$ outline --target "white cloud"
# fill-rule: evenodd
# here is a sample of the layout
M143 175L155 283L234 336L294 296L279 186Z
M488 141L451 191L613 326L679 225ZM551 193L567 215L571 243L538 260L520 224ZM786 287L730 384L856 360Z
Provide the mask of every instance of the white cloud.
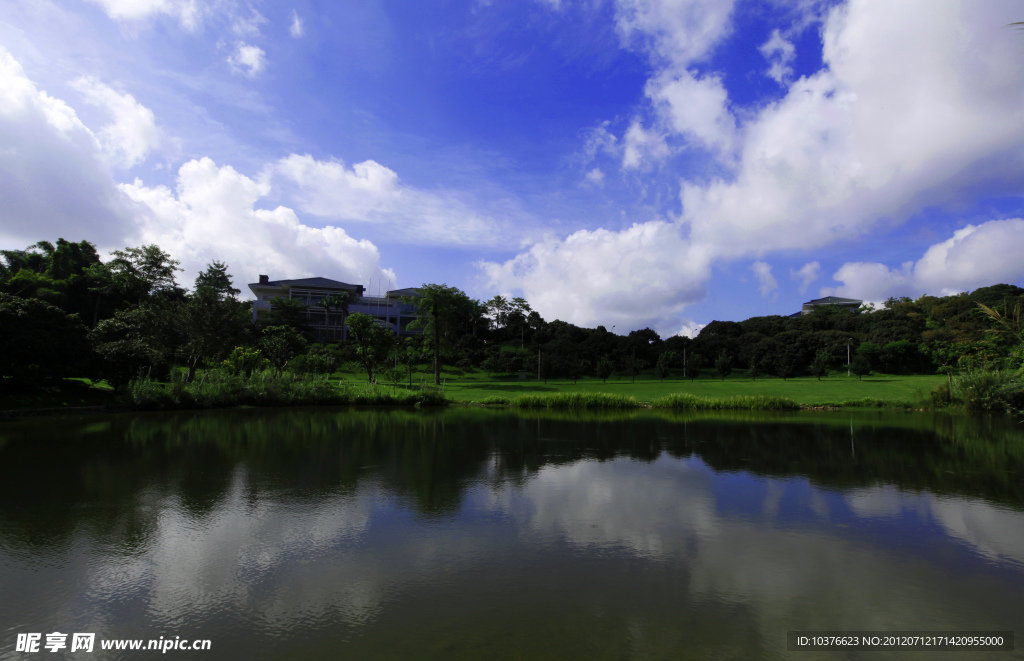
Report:
M163 14L171 16L179 20L183 27L189 30L193 30L197 27L200 15L199 3L195 0L89 0L100 5L111 19L119 21L140 21L155 15Z
M750 268L757 278L759 285L759 292L763 298L767 298L770 294L778 289L778 283L771 271L771 266L765 262L761 261L757 261L752 264Z
M249 179L228 166L219 167L207 158L187 162L179 170L175 192L163 186L148 187L137 179L132 184L118 184L110 175L109 154L116 153L128 164L137 162L152 144L153 114L128 95L121 95L93 78L80 78L72 84L91 102L109 109L116 121L95 135L66 103L38 90L11 55L0 48L0 201L0 242L13 248L56 237L97 242L102 249L156 242L187 268L181 282L188 283L212 260L219 259L230 264L238 282L248 282L258 273L278 273L282 278L321 275L365 283L372 277L398 281L393 271L380 268L378 249L370 241L354 239L339 227L313 227L302 223L291 208L257 209L256 204L271 194L271 181Z
M596 186L603 186L605 176L602 170L595 167L585 175L586 181Z
M1015 5L1009 2L936 4L921 0L892 6L860 0L832 9L823 32L825 70L794 82L785 98L769 106L744 127L744 139L735 178L703 184L684 183L681 193L683 220L691 225L693 239L713 246L721 257L769 250L816 247L862 234L886 219L900 220L923 206L955 200L962 191L999 185L1024 175L1024 70L1019 61L1019 35L1000 27L1013 19Z
M81 77L69 84L81 93L87 103L104 108L113 118L114 122L99 129L97 135L108 162L117 167L128 168L144 161L150 151L159 145L160 137L152 110L141 104L130 94L121 94L93 77Z
M599 154L606 154L615 155L618 151L618 140L608 129L610 121L604 121L596 127L583 132L585 140L583 150L583 160L584 164L588 164L594 160Z
M663 136L654 131L645 130L639 121L634 121L627 130L624 139L624 144L622 166L624 170L648 167L651 163L664 160L669 154L669 148Z
M390 231L395 240L450 245L507 245L517 235L522 238L523 227L513 230L508 224L509 219L498 221L476 213L469 202L463 201L454 191L427 191L404 185L394 171L372 160L354 164L349 168L341 161L319 161L308 155L293 154L276 163L264 176L282 179L293 186L288 191L302 211L328 219L375 224Z
M250 13L246 16L235 16L231 24L231 30L235 35L245 38L252 38L260 35L260 26L268 21L266 18L256 10L250 7Z
M772 33L771 38L758 48L762 54L771 65L766 74L781 85L788 84L793 74L792 64L795 58L795 45L782 36L777 28Z
M294 38L299 38L303 36L304 32L303 22L298 15L296 10L292 10L292 20L289 29L290 35Z
M713 49L731 30L732 0L619 0L616 4L616 26L622 41L625 45L644 50L661 66L685 67L708 56Z
M1003 282L1019 282L1024 276L1024 219L1015 219L990 221L977 226L969 225L955 232L950 239L930 247L914 267L915 282L918 287L926 291L957 292Z
M728 107L728 96L720 78L712 75L697 78L688 70L651 79L646 86L646 95L651 99L665 124L677 133L713 152L728 156L732 150L736 134L736 122Z
M720 77L714 74L698 76L687 67L707 58L716 46L731 30L732 2L715 0L619 0L616 5L616 23L623 45L638 48L649 56L656 72L647 82L645 93L652 103L656 116L655 124L649 130L643 129L639 122L634 122L626 133L626 152L623 162L624 169L636 168L646 158L661 160L669 154L666 138L671 135L701 146L730 163L737 125L728 107L728 98ZM659 150L644 149L653 146Z
M676 335L690 338L692 339L697 337L701 330L708 324L702 324L696 323L691 320L685 320Z
M258 273L276 273L284 277L324 275L349 282L364 283L382 277L398 282L393 271L380 269L378 249L370 241L353 239L343 229L331 226L317 228L302 224L292 209L280 206L272 210L255 208L256 203L272 192L269 183L244 176L229 166L218 167L209 157L187 162L180 168L175 192L163 186L147 187L139 180L119 186L123 193L138 205L141 225L138 240L147 243L157 243L181 262L186 271L182 280L189 283L211 260L219 259L230 265L237 282L248 282Z
M0 201L0 239L8 245L20 247L44 238L51 239L60 236L73 240L87 239L101 243L118 239L131 222L131 215L109 172L100 141L80 120L76 112L64 102L40 90L26 76L21 66L7 51L0 47Z
M1000 283L1016 283L1024 279L1024 220L1019 219L993 220L977 226L969 225L955 232L950 239L931 246L917 262L907 261L898 269L892 269L880 263L863 262L845 263L832 278L844 284L821 291L868 300L884 300L891 296L928 294L947 295Z
M799 289L799 294L804 294L811 283L818 279L820 272L820 264L817 260L806 264L799 269L790 271L790 276L792 280L797 280L800 282Z
M231 66L232 70L248 77L253 78L260 74L264 69L266 65L266 61L265 52L259 47L243 43L239 43L234 53L228 57L228 62Z
M661 221L650 221L615 232L602 229L576 232L562 240L552 236L533 244L528 250L503 263L483 262L479 264L491 288L501 291L519 291L543 317L560 319L584 326L604 325L637 328L650 325L663 334L672 334L678 326L678 315L688 303L701 299L705 294L705 284L709 276L709 255L684 240L675 225Z

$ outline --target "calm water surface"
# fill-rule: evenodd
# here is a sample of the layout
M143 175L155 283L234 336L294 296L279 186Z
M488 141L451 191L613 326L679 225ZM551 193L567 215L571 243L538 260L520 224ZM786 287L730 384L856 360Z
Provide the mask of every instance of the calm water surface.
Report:
M168 651L168 657L233 659L718 658L936 658L934 653L786 653L787 630L1014 630L1024 634L1024 427L1007 420L955 418L927 414L529 414L461 409L444 412L287 409L35 419L0 422L0 658L51 658L15 652L17 633L92 632L102 639L209 638L211 652ZM97 651L77 658L150 658L158 653ZM1023 658L1020 651L986 654L983 658ZM942 659L973 657L946 652Z

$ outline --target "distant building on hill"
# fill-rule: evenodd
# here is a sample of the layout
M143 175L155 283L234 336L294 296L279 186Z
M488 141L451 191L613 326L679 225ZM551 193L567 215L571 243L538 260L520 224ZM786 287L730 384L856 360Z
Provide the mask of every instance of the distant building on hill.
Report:
M418 296L418 290L414 288L399 289L387 291L384 296L367 296L363 285L351 284L320 277L289 280L271 281L268 275L259 275L259 282L247 285L257 299L253 302L252 323L258 323L273 307L272 300L276 298L298 299L307 306L306 314L311 328L317 341L339 341L348 336L341 312L323 305L323 300L332 295L347 293L350 298L347 314L364 313L375 318L379 324L400 336L417 335L422 331L408 329L408 325L417 318L414 307L401 301L402 296Z
M826 297L812 300L804 303L800 312L794 314L789 316L796 317L811 314L817 307L835 305L846 309L855 314L864 302L862 300L852 299L833 296Z

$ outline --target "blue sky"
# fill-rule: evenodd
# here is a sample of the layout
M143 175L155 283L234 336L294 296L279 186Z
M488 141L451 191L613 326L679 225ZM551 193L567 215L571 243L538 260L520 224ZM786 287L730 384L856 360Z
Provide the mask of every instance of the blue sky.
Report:
M689 332L714 319L792 313L805 300L830 293L879 302L892 295L944 294L1023 279L1024 34L1005 26L1024 17L1018 2L760 0L445 0L418 2L272 2L233 0L0 0L0 248L21 248L41 239L89 239L105 250L155 241L183 263L185 284L212 259L226 260L237 282L319 275L379 287L445 282L484 300L498 293L525 296L544 317L625 331L650 325L664 335Z

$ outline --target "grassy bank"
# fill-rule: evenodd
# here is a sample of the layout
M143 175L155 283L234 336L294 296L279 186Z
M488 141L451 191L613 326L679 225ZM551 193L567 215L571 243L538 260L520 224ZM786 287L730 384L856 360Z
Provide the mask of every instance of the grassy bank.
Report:
M133 408L208 408L244 405L265 406L360 404L400 405L458 403L510 406L522 409L555 408L626 409L642 406L673 409L712 410L718 409L785 410L797 407L922 407L928 400L928 393L946 378L940 375L871 375L860 381L843 373L818 380L812 377L751 379L740 370L724 380L708 376L692 381L677 378L660 380L651 373L643 373L634 381L613 377L604 382L596 378L542 381L490 374L475 370L442 372L443 386L438 392L429 385L433 376L425 371L413 374L413 387L385 385L372 386L366 383L365 374L350 364L329 377L297 377L286 372L280 376L267 372L245 380L213 370L200 372L192 384L177 382L164 384L144 379L133 384L126 392L116 394L103 384L91 384L81 380L65 380L64 384L33 393L8 394L0 398L0 409L41 409L82 406L127 406Z
M714 398L702 397L686 393L675 393L646 402L631 396L619 394L567 392L550 394L527 394L511 399L504 398L512 408L529 409L547 408L552 409L628 409L645 408L691 410L797 410L801 406L790 398L760 395L752 396L737 396L725 398ZM499 399L491 399L488 404L502 403Z

